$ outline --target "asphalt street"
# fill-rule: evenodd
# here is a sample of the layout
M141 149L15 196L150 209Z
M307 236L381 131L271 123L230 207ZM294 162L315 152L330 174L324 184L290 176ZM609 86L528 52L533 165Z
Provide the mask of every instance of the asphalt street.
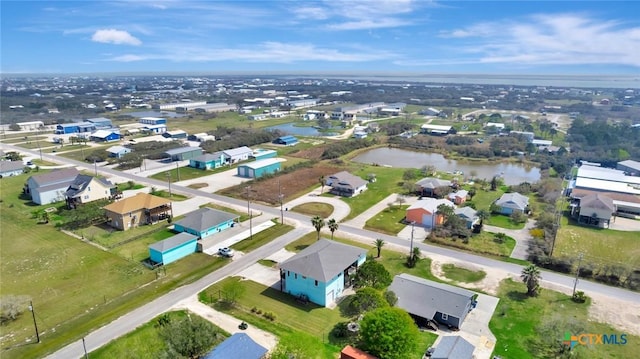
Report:
M296 229L280 237L268 244L236 260L224 267L191 284L177 289L127 314L85 336L88 351L94 350L114 339L129 332L170 308L178 302L204 289L219 280L243 270L258 260L264 258L305 234L313 230L308 216L292 212L285 212L285 221L296 221ZM424 255L435 254L453 258L473 264L503 270L517 276L521 273L523 266L454 250L415 241L414 246L420 248ZM620 288L616 288L585 280L581 280L578 285L578 289L588 294L593 293L640 304L640 294ZM380 238L388 243L405 247L409 251L410 241L350 226L341 223L339 229L343 236L353 236L371 239L372 246L375 239ZM205 197L222 204L230 204L238 206L246 206L246 201L226 197L172 184L170 189L177 193ZM130 174L99 166L98 172L104 175L118 176L146 185L167 188L166 182ZM76 341L47 357L65 359L82 357L84 353L81 341ZM572 289L574 282L574 277L542 270L542 281ZM94 170L94 165L43 153L43 159L73 165L90 171ZM280 217L280 209L253 203L252 208L261 211L268 216ZM2 149L17 151L40 157L38 151L24 149L16 146L1 144Z

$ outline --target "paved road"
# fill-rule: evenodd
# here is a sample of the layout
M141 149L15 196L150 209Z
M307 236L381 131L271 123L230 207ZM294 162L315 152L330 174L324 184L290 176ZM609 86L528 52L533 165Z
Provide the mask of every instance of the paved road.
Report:
M154 317L170 308L181 300L195 294L221 279L234 274L247 267L254 262L275 252L296 239L312 230L309 217L288 211L285 219L296 222L296 229L224 267L206 276L194 283L177 289L123 316L86 336L88 350L93 350L147 322ZM455 250L421 243L414 243L425 255L436 254L481 266L499 269L519 276L522 266ZM640 304L640 294L630 291L583 280L577 287L588 295L593 293ZM409 248L408 240L342 224L339 231L371 245L375 238L380 238L389 243ZM247 205L244 201L203 192L191 188L173 185L171 190L192 196L207 197L222 204ZM149 186L166 187L165 182L125 173L106 168L99 168L98 171L104 174L124 177ZM542 270L542 277L544 282L569 288L573 288L573 277ZM81 341L77 341L51 355L50 358L59 358L64 359L81 357L83 353ZM43 159L71 164L89 170L93 170L93 165L43 153ZM275 217L280 215L279 209L253 203L253 208ZM38 155L37 151L29 150L1 143L0 148Z

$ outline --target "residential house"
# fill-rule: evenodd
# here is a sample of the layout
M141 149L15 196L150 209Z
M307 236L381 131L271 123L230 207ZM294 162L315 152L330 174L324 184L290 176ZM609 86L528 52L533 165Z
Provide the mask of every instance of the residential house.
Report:
M227 150L223 150L222 152L225 157L228 164L233 164L241 161L245 161L249 159L249 157L253 154L253 150L245 146L240 147Z
M170 200L144 193L139 193L134 196L120 200L103 207L108 218L109 225L120 230L126 230L147 224L152 224L172 216L172 209Z
M94 124L95 128L99 130L102 129L108 129L113 127L112 122L110 119L104 117L100 117L98 118L94 118L88 119L85 121Z
M88 133L96 130L95 124L88 122L75 122L77 123L72 123L60 124L56 125L55 134L65 134L84 133Z
M296 296L303 296L312 302L322 306L331 306L351 284L351 278L359 266L363 264L366 259L367 250L326 239L321 239L280 264L281 276L281 288L283 292Z
M475 346L474 346L461 336L443 336L437 344L434 351L431 356L431 359L471 359L475 358L473 354L475 350Z
M325 184L331 188L330 192L344 197L352 197L363 192L367 189L367 184L368 182L357 176L345 171L341 171L326 178Z
M142 131L151 134L161 134L167 131L167 126L164 124L159 124L157 125L146 125L142 127Z
M119 131L102 129L94 132L90 135L90 140L97 142L110 142L117 141L121 138L120 135Z
M245 333L240 332L234 334L218 345L213 350L203 357L203 359L230 359L234 358L243 359L262 359L266 357L268 350L257 343Z
M603 228L609 228L610 222L613 215L616 211L616 206L613 199L601 193L593 193L580 198L577 208L572 205L572 215L577 218L579 223L583 223L596 226Z
M165 157L169 157L171 161L178 161L189 160L201 156L203 152L202 148L198 147L183 146L185 147L180 147L168 150L164 152Z
M378 359L377 357L352 346L351 345L347 345L341 350L339 359Z
M79 174L69 186L65 193L68 208L74 208L80 204L85 204L93 201L105 199L110 199L117 195L117 191L116 186L106 179L87 175Z
M448 180L444 180L436 178L428 177L420 180L416 182L416 190L421 196L436 197L436 188L447 187L452 187L452 182Z
M14 176L22 174L25 166L22 161L0 161L0 178Z
M616 168L617 169L625 172L632 176L640 176L640 162L632 160L624 160L626 161L621 161L617 163Z
M468 190L461 189L457 191L448 195L449 200L451 200L454 204L459 205L460 205L466 202L468 194Z
M477 211L470 207L467 206L454 209L454 214L461 218L465 220L467 228L472 229L474 225L478 224L480 219L479 218L477 214Z
M421 126L421 132L425 134L437 135L442 136L442 135L446 135L453 132L452 131L453 127L451 126L439 125L425 124Z
M428 321L434 321L453 328L460 328L469 312L476 306L476 294L468 290L453 286L428 280L408 274L404 273L395 276L388 290L394 292L398 299L396 306L405 310L415 319L419 326Z
M177 260L196 252L197 250L197 243L198 237L192 234L183 232L161 241L152 244L148 246L149 249L150 259L153 263L166 265Z
M299 142L297 138L293 136L289 135L285 136L282 136L272 141L275 145L276 144L287 146L293 146L297 144Z
M264 159L239 165L237 169L237 175L241 177L254 178L259 178L265 175L272 174L280 171L281 167L281 163L280 159L276 158L268 158Z
M54 170L48 173L40 174L32 176L28 179L24 189L24 193L31 196L32 201L40 205L48 204L65 200L65 193L69 186L75 179L79 173L76 168L65 168L63 169Z
M226 159L223 153L221 151L211 154L204 154L190 159L189 166L195 168L199 169L208 170L217 168L221 167L226 164Z
M500 198L495 201L495 205L499 207L498 213L506 215L510 215L515 212L525 213L528 211L529 199L528 197L523 195L516 192L502 194Z
M199 238L203 238L222 231L229 228L233 227L235 222L240 217L237 215L207 207L203 207L194 211L187 213L184 218L174 223L174 230L178 232L186 232L195 235Z
M115 146L109 147L109 148L105 150L109 153L109 157L116 158L121 158L125 155L132 152L130 148L122 146L117 145Z
M451 201L444 199L425 198L417 201L406 210L406 221L421 226L428 228L433 228L444 223L444 216L440 213L438 213L438 207L441 205L445 205L455 209L455 205Z

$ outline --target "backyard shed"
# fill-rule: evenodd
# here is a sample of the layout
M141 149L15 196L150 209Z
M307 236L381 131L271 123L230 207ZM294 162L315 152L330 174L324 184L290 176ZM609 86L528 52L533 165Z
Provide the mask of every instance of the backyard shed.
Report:
M237 171L238 176L242 177L255 178L259 178L265 175L274 173L279 171L281 168L280 160L276 158L270 158L243 164L238 166Z
M156 263L165 265L196 252L197 246L197 237L188 233L179 233L179 234L153 244L149 245L150 260Z

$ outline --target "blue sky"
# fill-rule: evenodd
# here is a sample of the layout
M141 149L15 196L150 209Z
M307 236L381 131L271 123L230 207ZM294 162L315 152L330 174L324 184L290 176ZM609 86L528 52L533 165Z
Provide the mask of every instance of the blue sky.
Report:
M494 74L639 74L640 68L640 2L582 1L441 1L382 0L272 1L1 1L1 72L6 73L182 72L343 72L469 73Z

